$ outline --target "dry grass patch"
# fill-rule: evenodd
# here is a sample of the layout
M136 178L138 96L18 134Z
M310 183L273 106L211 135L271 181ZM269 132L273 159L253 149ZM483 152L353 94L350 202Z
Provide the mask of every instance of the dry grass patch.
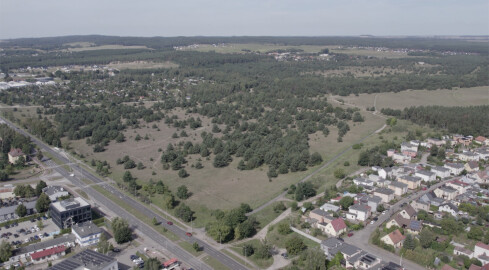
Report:
M135 61L133 62L113 62L107 65L107 67L111 68L120 69L148 69L167 68L177 68L179 65L175 63L169 61L163 62L157 62L139 61Z

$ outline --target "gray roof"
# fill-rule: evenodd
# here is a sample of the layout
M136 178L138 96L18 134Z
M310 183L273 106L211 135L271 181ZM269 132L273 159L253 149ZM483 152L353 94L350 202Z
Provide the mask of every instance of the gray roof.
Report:
M15 213L15 211L19 205L18 203L17 205L13 205L5 207L0 208L0 216L2 216ZM35 200L21 203L28 209L35 209L35 204L36 206L37 199Z
M421 174L426 176L430 176L434 174L435 173L425 170L420 170L415 173Z
M80 197L76 197L76 198L69 199L58 202L55 202L51 204L54 208L60 212L64 212L70 209L74 209L79 207L83 207L89 205L91 205L90 204Z
M53 239L40 242L36 243L14 250L14 253L18 255L23 254L25 254L38 251L38 250L42 250L47 248L60 245L69 242L73 242L75 241L75 237L73 235L69 234L68 235L64 235Z
M394 194L394 191L390 189L384 188L381 188L377 189L373 192L376 192L387 195L391 195Z
M49 196L51 196L57 193L62 192L68 192L61 186L48 186L44 188L43 187L42 192Z
M351 209L364 212L368 212L370 207L368 205L360 204L355 204L349 207L349 209Z
M423 180L419 177L415 176L411 176L407 175L409 176L404 176L401 178L407 181L413 182L417 182Z
M325 246L329 248L333 248L343 244L345 242L337 238L332 237L321 241L321 245Z
M432 172L434 170L442 172L447 172L450 170L444 167L438 166L436 166L431 168Z
M79 267L84 267L84 269L95 270L103 269L112 263L116 261L116 259L88 249L87 249L47 269L50 270L70 270L75 269Z
M91 222L93 221L86 221L88 222L80 223L76 224L72 226L72 230L82 238L84 238L88 236L101 233L103 231L95 224Z
M443 166L447 167L459 169L464 168L464 164L458 163L447 163Z
M369 197L368 200L370 202L380 203L382 200L383 199L378 196L371 196L373 197Z
M402 188L406 188L409 186L406 184L401 182L395 181L394 181L389 184L395 187Z

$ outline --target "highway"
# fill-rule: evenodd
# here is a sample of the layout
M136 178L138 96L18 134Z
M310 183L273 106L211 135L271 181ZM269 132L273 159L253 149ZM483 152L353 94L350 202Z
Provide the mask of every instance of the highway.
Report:
M93 182L98 184L105 189L126 202L131 207L151 219L155 217L164 227L178 236L183 240L192 243L197 242L203 251L226 266L231 269L247 269L247 268L208 244L194 236L190 237L186 235L186 232L177 226L167 224L167 220L162 217L139 202L134 200L117 189L78 165L73 163L65 157L27 132L17 127L9 121L0 116L5 123L18 132L29 137L38 147L54 156L64 164L81 173L83 177ZM44 162L50 166L64 177L69 180L75 185L83 189L86 193L103 207L120 216L128 220L128 223L136 228L148 237L154 240L166 249L178 257L178 259L185 262L196 269L213 269L156 231L152 228L99 192L83 182L75 176L73 177L61 166L50 160Z

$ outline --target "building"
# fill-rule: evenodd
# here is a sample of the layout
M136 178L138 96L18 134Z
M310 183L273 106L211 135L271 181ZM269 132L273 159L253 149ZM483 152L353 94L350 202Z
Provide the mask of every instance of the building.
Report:
M438 207L440 208L438 210L441 212L446 212L451 214L452 216L457 217L458 215L458 207L453 204L450 202L447 203L443 204L442 205Z
M174 269L180 265L180 263L177 258L173 258L167 261L162 264L163 268L163 270L169 270Z
M478 162L474 161L469 161L471 162L467 162L464 166L464 169L468 172L474 172L479 171L479 166Z
M436 181L436 174L433 172L432 172L425 170L420 170L415 173L415 176L420 177L423 181L427 182Z
M374 186L374 182L368 179L360 178L356 178L352 180L355 185L362 186L369 186L373 187Z
M347 227L343 219L342 218L337 218L326 225L324 232L325 232L329 235L334 236L338 236L346 232L347 228Z
M418 145L413 144L410 142L405 142L401 143L401 152L408 151L415 152L415 154L418 150Z
M436 177L438 177L442 179L446 178L450 176L450 170L447 168L439 166L436 166L431 168L431 172L435 173Z
M11 258L10 257L9 262L13 263L20 262L24 263L30 260L34 263L41 263L47 260L53 260L64 256L66 249L75 245L75 237L72 235L64 235L50 240L46 240L13 250Z
M457 190L458 194L462 194L465 193L470 186L469 184L463 182L458 180L456 180L446 183L446 186L454 189Z
M391 220L386 223L386 228L391 228L392 226L396 226L400 228L405 228L409 225L410 221L410 220L403 217L399 214L397 214Z
M469 151L465 151L463 152L458 154L458 158L462 161L478 161L480 158L479 154L474 153Z
M369 216L370 218L371 213L371 209L368 205L360 204L356 204L349 207L349 213L346 214L346 217L349 219L353 220L364 221L368 219Z
M405 155L401 153L394 153L392 156L393 161L399 164L408 164L411 160L411 156Z
M9 163L14 164L22 157L23 157L25 161L26 156L22 151L21 149L17 148L13 148L13 150L12 148L8 154L8 157Z
M66 259L59 263L47 269L49 270L118 270L118 263L116 259L88 249L86 249L79 253L78 253L71 257Z
M384 188L379 188L375 190L374 191L374 195L379 197L382 199L382 203L387 203L394 199L394 191L390 189Z
M405 206L399 213L403 218L408 219L414 219L414 221L417 217L417 213L415 209L410 205L409 204Z
M408 189L408 185L404 183L398 181L394 181L390 183L389 188L394 191L394 194L398 196L401 196L407 193Z
M340 207L329 203L327 203L323 204L320 208L322 210L328 212L338 212L340 209Z
M399 229L397 229L392 232L386 235L380 239L384 244L395 246L393 247L398 248L402 247L404 241L406 237L400 233Z
M411 206L416 210L418 211L423 210L427 212L429 211L430 207L430 203L422 201L423 200L415 200L411 202Z
M446 144L445 140L441 140L434 138L428 138L427 141L427 143L432 145L441 146Z
M414 176L410 176L409 175L405 176L399 177L398 181L407 185L409 189L416 189L420 187L422 179L420 177Z
M459 175L464 169L464 164L458 163L447 163L443 166L446 168L450 170L450 174L453 175Z
M90 221L86 221L88 222L78 223L73 225L72 228L72 232L73 234L76 238L76 243L83 247L93 245L98 243L103 232L99 227Z
M91 212L91 208L90 204L80 197L75 198L66 200L58 202L51 203L49 211L51 217L54 223L61 229L65 228L70 227L74 224L92 220Z
M367 205L373 210L371 211L376 211L377 207L381 204L382 204L382 198L381 198L377 196L371 196L373 197L368 197L367 201Z
M481 242L479 242L475 245L474 250L474 257L478 259L482 262L483 265L489 263L489 245L487 245Z
M474 139L474 143L476 143L480 145L489 145L489 139L486 138L482 136L479 136Z
M14 204L9 206L3 207L0 208L0 222L2 222L19 218L20 217L16 214L16 210L19 205L22 204L26 207L27 211L27 215L31 215L36 213L37 212L35 206L37 201L37 197L36 199L28 201L21 202L18 204Z
M455 189L451 187L447 186L442 186L434 190L434 193L436 197L441 198L447 200L453 200L458 195L458 191Z
M62 187L60 186L48 186L44 188L43 187L42 192L49 196L49 199L52 201L50 202L55 202L59 197L63 197L71 195Z

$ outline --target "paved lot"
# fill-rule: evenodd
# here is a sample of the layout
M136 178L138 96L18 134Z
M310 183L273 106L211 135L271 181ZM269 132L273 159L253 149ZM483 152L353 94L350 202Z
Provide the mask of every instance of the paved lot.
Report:
M27 221L20 223L16 226L7 228L3 227L0 228L0 235L8 233L12 234L9 236L4 236L1 238L10 242L15 241L22 241L24 244L26 240L37 235L46 233L51 234L54 232L59 231L59 229L52 221L52 219L46 219L48 220L41 219L43 223L43 228L38 231L27 233L19 233L20 230L23 229L27 231L32 229L33 227L37 226L38 221L36 220L35 222ZM20 235L17 237L15 237L14 234Z

